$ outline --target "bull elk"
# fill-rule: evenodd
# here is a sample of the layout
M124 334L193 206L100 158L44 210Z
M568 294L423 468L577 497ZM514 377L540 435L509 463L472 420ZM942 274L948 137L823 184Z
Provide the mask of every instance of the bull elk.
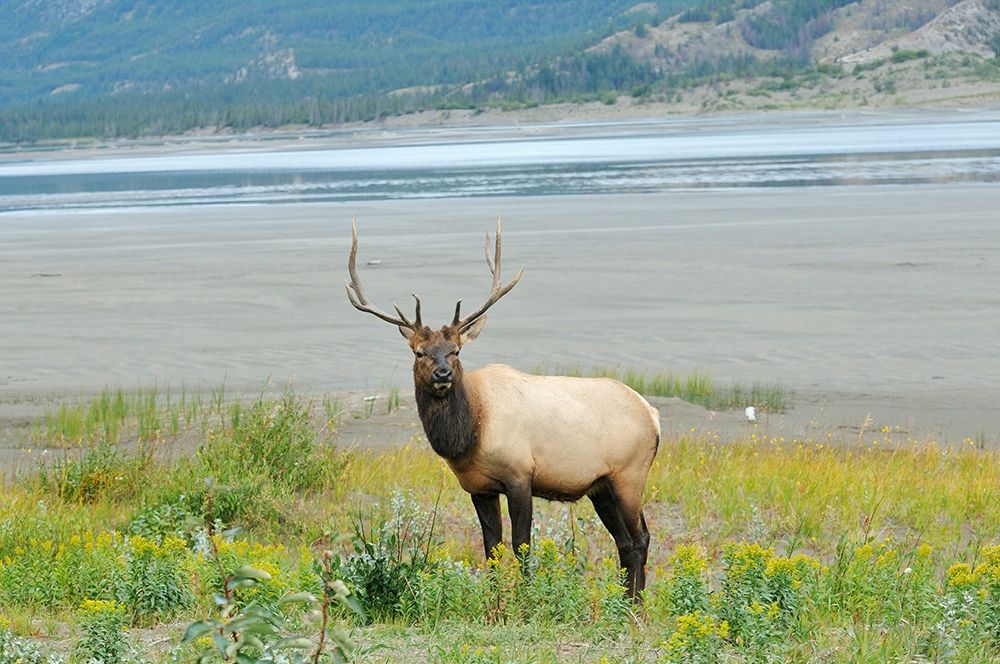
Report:
M366 299L356 268L358 237L353 221L347 293L353 306L397 327L414 354L413 374L418 412L429 444L446 462L472 500L482 528L485 554L489 558L503 538L499 494L507 496L515 552L530 544L533 497L572 502L588 495L599 517L616 542L629 594L635 599L644 586L649 534L642 510L642 496L648 472L658 448L660 432L658 412L632 389L612 379L529 375L498 363L465 373L459 358L462 347L479 336L486 322L485 313L519 282L524 268L508 283L501 287L501 226L498 218L492 261L487 233L486 261L493 278L491 291L485 303L463 319L459 300L451 323L435 330L423 324L418 296L412 322L395 303L396 316L381 311Z

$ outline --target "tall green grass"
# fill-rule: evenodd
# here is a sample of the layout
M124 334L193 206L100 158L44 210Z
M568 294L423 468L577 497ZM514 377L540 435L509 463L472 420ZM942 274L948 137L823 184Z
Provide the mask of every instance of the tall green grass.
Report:
M87 402L62 403L39 418L34 425L34 443L52 447L67 447L84 446L100 442L116 444L126 440L151 441L170 436L176 437L183 429L198 424L206 426L210 417L222 415L225 399L224 387L212 392L210 401L206 401L201 393L188 391L184 386L177 394L169 388L153 387L130 390L106 387L99 395Z

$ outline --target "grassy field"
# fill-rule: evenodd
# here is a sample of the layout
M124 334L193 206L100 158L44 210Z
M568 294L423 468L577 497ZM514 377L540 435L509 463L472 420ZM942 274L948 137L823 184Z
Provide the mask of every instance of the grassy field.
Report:
M1000 661L1000 456L969 441L954 447L907 440L890 429L860 432L853 444L832 446L825 440L681 438L664 440L647 485L646 515L652 532L649 586L641 608L625 600L613 544L586 500L573 506L536 501L534 546L524 564L508 550L486 565L474 509L448 470L422 439L390 452L342 451L326 443L346 412L340 401L290 394L241 404L228 402L222 392L208 399L159 393L151 400L110 390L90 404L64 407L35 427L36 441L84 448L3 485L0 494L0 662L191 662L204 653L205 661L654 662L823 662ZM171 449L193 440L196 454Z

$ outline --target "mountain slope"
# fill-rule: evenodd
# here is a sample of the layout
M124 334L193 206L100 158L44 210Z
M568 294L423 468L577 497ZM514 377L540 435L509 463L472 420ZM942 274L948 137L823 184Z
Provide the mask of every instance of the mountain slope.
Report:
M0 140L18 143L48 138L139 136L300 125L317 126L379 119L429 110L481 113L484 109L526 109L554 103L595 101L621 107L660 104L660 113L923 103L953 99L994 101L1000 95L1000 0L696 0L412 0L217 0L211 4L193 0L13 0L0 4Z
M814 46L814 54L820 61L835 62L853 66L891 57L893 53L902 50L925 50L934 55L953 53L967 53L989 58L994 55L993 41L1000 32L1000 3L983 0L963 0L959 2L940 0L925 0L921 5L922 13L915 13L912 8L902 4L893 5L894 13L879 12L880 5L874 0L859 3L858 11L851 15L842 14L836 17L837 30L826 36ZM880 33L869 28L869 34L864 43L852 39L862 25L881 25L888 25L889 29Z
M464 82L592 43L617 26L629 25L636 19L631 0L293 0L279 3L272 0L173 0L13 0L0 4L0 106L62 96L85 97L130 92L150 93L267 80L309 80L332 95L368 94L406 86ZM647 4L642 13L685 4L669 1Z
M849 67L888 58L898 50L922 50L931 55L959 52L990 58L994 53L993 41L1000 35L1000 4L994 0L925 0L918 4L903 0L741 0L729 2L706 0L696 7L642 31L622 31L601 41L592 49L605 52L622 47L631 57L655 67L664 74L695 68L700 64L757 63L779 60L803 65L841 65Z

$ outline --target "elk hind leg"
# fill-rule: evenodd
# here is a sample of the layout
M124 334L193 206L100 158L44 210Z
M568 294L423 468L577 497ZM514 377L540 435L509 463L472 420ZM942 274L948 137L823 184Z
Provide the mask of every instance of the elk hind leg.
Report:
M644 569L648 552L649 534L640 510L636 519L629 509L629 503L621 500L620 496L610 485L602 487L589 496L600 519L612 536L618 549L621 565L626 572L626 587L631 598L636 599L646 583Z
M622 489L616 489L616 493L619 497L618 506L626 526L632 538L632 548L631 552L633 567L628 569L627 586L631 597L637 598L645 586L645 568L650 540L650 536L642 510L642 484L634 490Z

